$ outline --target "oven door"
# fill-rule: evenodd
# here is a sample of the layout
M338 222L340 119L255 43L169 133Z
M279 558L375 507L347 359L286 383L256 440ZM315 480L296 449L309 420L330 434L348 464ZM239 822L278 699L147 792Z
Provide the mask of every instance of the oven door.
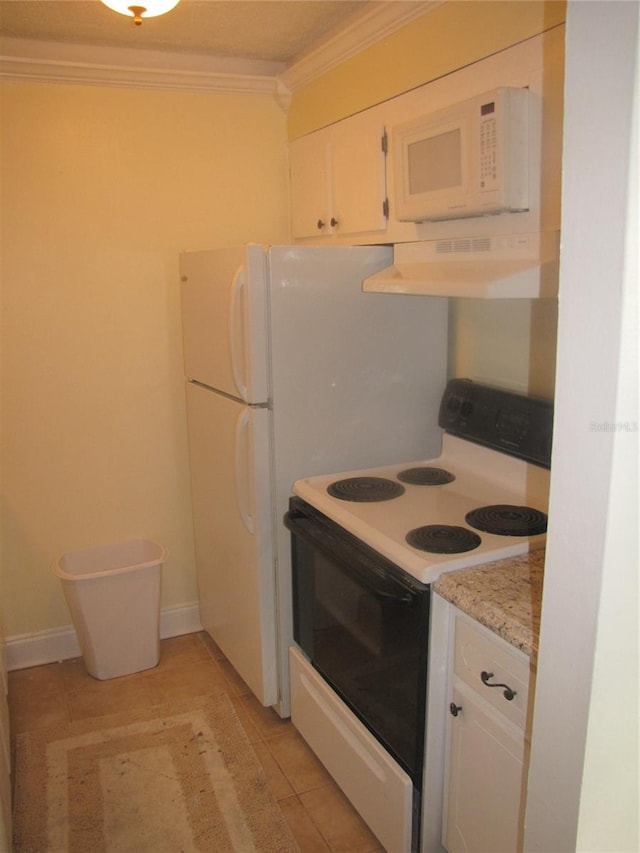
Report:
M420 790L423 759L428 644L429 588L421 584L298 498L292 498L285 522L292 534L294 637L314 667L410 776Z

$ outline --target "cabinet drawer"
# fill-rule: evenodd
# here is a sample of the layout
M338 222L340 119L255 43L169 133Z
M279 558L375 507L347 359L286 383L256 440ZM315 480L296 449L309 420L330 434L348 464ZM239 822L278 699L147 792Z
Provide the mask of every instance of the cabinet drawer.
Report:
M291 646L289 650L291 686L292 722L385 848L396 853L407 853L411 849L413 789L411 779L407 775L321 678L298 649Z
M527 711L530 666L528 658L497 636L486 635L480 628L461 616L457 616L455 622L454 661L454 673L501 713L524 731ZM516 695L510 700L505 697L505 687L489 686L499 684L508 686ZM487 678L488 684L483 684L482 672L493 675Z

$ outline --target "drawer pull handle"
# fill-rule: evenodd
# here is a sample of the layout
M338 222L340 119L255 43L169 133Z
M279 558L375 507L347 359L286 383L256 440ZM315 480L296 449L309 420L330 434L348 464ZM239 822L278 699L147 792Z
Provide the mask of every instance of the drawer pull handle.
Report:
M454 702L451 702L449 708L450 712L452 716L457 717L459 712L463 710L461 706L457 706Z
M504 688L503 694L506 700L512 701L516 694L508 685L500 683L490 684L488 680L494 677L494 673L483 671L481 673L481 679L483 684L489 687Z

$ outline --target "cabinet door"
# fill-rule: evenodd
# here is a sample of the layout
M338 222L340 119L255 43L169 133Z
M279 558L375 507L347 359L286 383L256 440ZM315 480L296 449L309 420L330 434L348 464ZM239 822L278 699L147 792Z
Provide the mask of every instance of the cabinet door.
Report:
M452 702L461 710L450 719L449 758L443 844L450 853L515 853L519 848L519 836L524 747L524 734L501 718L491 707L475 696L473 692L458 682L452 693Z
M383 148L384 126L379 113L367 111L293 141L290 146L290 163L292 234L295 239L385 231L386 226L386 157Z
M289 153L290 159L291 225L293 238L319 237L330 231L329 221L331 217L329 207L329 144L327 131L318 131L293 141L290 145Z
M332 231L341 235L385 230L386 226L386 207L385 152L383 148L384 126L377 114L362 113L342 122L335 126L331 142L331 217L329 221Z

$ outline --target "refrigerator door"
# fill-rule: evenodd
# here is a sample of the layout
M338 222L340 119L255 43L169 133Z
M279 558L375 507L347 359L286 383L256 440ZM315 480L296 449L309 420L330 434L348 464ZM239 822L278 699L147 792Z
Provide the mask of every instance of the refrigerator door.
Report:
M197 572L202 624L264 706L276 704L278 696L277 684L274 563L271 541L271 499L269 482L269 411L264 408L253 408L189 381L186 385Z
M248 403L265 403L268 398L266 347L265 256L262 246L251 245L235 248L181 254L181 289L185 376Z

